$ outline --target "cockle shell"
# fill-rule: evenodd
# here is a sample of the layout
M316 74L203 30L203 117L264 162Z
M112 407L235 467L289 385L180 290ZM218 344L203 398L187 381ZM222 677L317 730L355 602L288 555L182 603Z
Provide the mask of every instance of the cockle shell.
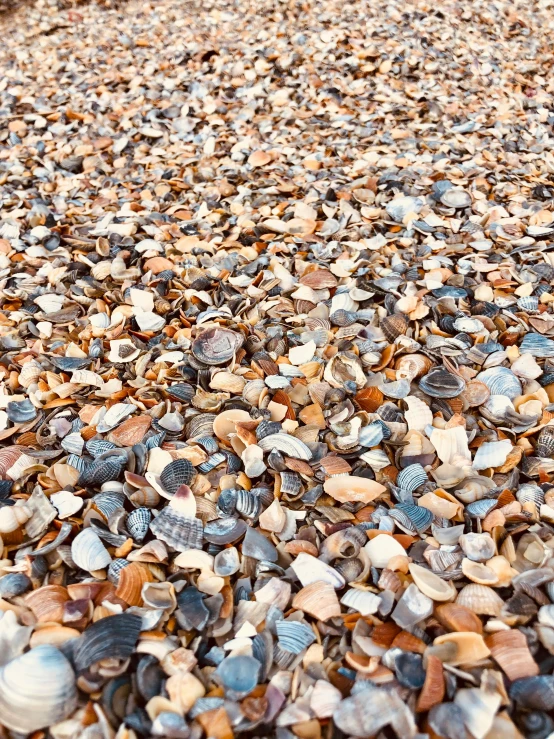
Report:
M258 446L268 452L275 450L279 451L288 456L298 459L308 461L312 458L312 454L309 448L301 440L287 434L281 433L276 434L272 434L263 438L258 441Z
M0 720L3 725L13 731L25 734L56 724L69 716L75 709L77 702L77 692L74 673L68 660L58 649L50 645L41 645L16 658L0 669Z
M504 602L494 589L480 584L471 583L463 588L458 594L456 602L460 605L466 606L475 613L479 615L499 616L503 606Z
M112 559L109 553L105 548L97 534L90 528L85 528L74 539L71 546L71 556L76 565L85 571L92 572L103 569L109 565Z

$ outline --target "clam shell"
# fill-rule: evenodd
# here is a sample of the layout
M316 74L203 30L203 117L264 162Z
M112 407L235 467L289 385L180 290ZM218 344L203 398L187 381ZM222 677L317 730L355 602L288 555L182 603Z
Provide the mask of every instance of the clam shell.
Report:
M182 552L188 549L199 549L202 547L203 529L202 521L195 517L184 514L179 510L172 508L173 499L169 503L150 524L150 528L155 537L165 542L168 546L177 551Z
M316 581L302 588L294 597L292 603L292 607L306 612L315 618L324 621L339 616L341 612L340 605L332 585L321 581Z
M295 621L279 620L276 624L276 628L279 647L295 655L299 654L311 644L315 641L315 636L313 631L306 623Z
M433 520L433 513L426 508L409 503L399 503L391 510L389 514L402 529L411 534L416 533L422 534L429 528Z
M508 631L501 631L491 634L486 640L487 645L494 659L500 666L510 681L539 675L539 667L533 658L529 649L525 635L520 630L512 629Z
M291 568L298 578L303 586L309 585L315 582L324 582L330 585L335 589L342 589L345 585L345 581L338 571L328 564L305 552L301 552L291 564Z
M240 562L238 551L235 547L230 547L221 551L215 556L213 568L215 574L223 577L227 577L233 575L239 570Z
M68 660L58 649L50 645L41 645L16 658L0 669L0 715L2 725L13 731L27 734L58 723L64 720L75 710L77 703L77 692L74 673Z
M138 562L131 562L130 564L119 571L119 575L117 583L116 596L125 602L130 606L141 606L143 601L142 598L142 592L144 584L153 582L153 577L146 565Z
M243 341L242 335L226 329L216 328L203 331L198 338L194 340L191 346L192 353L196 359L206 365L214 366L228 363L232 360L236 352L240 347Z
M71 556L77 567L89 572L92 572L103 569L111 563L112 559L109 553L105 548L97 534L90 528L85 528L74 539L71 546Z
M278 558L278 554L277 550L270 540L266 537L258 530L251 527L247 527L242 546L242 554L257 560L263 560L271 562L276 562Z
M524 336L519 348L521 354L528 353L535 357L547 358L548 357L554 357L554 340L540 334L534 333L526 333Z
M324 491L329 495L340 502L359 502L368 503L383 494L386 490L384 486L368 478L363 477L340 475L326 480L324 484Z
M409 570L412 577L419 590L434 601L444 601L453 600L456 596L457 591L451 582L444 581L436 574L429 570L414 563L409 565Z
M341 598L340 603L358 612L363 616L367 616L377 613L382 603L381 598L373 593L355 588L351 588Z
M6 408L7 418L14 423L19 424L26 423L34 419L37 415L37 410L30 400L26 399L19 401L12 401L7 403Z
M248 527L242 519L228 518L208 522L205 526L203 534L205 539L210 543L222 546L226 544L233 543L237 541L243 537Z
M512 444L510 440L506 439L500 441L483 443L477 450L472 465L474 469L478 470L499 467L503 465L512 449Z
M399 472L396 481L396 485L403 490L414 492L419 487L427 482L428 482L428 476L421 464L415 463L416 464L409 465Z
M499 616L505 601L490 587L481 584L471 583L463 588L459 593L457 599L457 604L465 606L475 613L479 615Z
M120 558L116 558L109 564L107 572L107 576L109 581L116 585L119 581L120 574L122 569L131 563L126 559Z
M457 603L448 603L442 604L436 608L434 614L438 621L447 629L451 631L462 632L474 632L479 634L483 634L483 626L480 618L470 609L456 602Z
M396 556L406 556L406 552L402 545L391 536L384 534L380 534L368 542L364 548L371 562L372 566L381 569L386 567L391 559Z
M391 314L380 319L379 326L389 343L394 343L396 338L406 333L408 322L406 317L401 314Z
M312 454L309 448L300 440L287 434L281 433L269 435L258 441L258 446L268 452L275 450L279 451L288 456L297 459L308 461L312 458Z
M231 700L240 700L252 692L258 683L261 667L260 662L251 656L240 655L228 657L221 662L215 671L214 676L223 687L227 697Z

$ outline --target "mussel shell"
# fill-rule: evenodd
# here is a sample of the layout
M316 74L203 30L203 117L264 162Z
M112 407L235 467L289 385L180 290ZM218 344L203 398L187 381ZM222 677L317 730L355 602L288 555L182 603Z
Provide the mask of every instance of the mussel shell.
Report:
M6 408L8 419L14 423L26 423L34 419L37 415L37 410L28 398L20 401L12 401L7 403Z
M142 620L140 616L128 613L123 613L104 618L92 623L75 643L73 654L75 667L78 672L86 670L99 661L107 658L122 660L128 659L132 653L140 635Z
M424 376L420 379L419 386L422 391L428 395L435 398L455 398L462 392L465 387L465 381L460 377L449 372L442 367L437 367L430 370L428 374Z

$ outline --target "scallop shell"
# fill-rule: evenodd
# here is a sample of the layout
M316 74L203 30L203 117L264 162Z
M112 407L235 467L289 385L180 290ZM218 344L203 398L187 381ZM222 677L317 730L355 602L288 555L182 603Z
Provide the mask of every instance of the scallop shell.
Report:
M15 732L26 734L51 726L66 719L75 710L77 703L77 691L74 673L68 660L58 649L50 645L39 645L28 652L16 658L0 669L0 715L2 725Z
M288 456L297 459L308 461L312 458L312 454L309 448L303 442L296 438L287 434L281 433L269 435L258 441L258 446L268 452L275 450L279 451Z
M103 569L109 565L112 559L109 553L105 548L97 534L90 528L85 528L74 539L71 546L71 556L77 567L89 572L92 572Z
M479 615L499 616L505 601L490 587L480 584L472 583L467 585L458 593L457 604L465 606L475 613Z

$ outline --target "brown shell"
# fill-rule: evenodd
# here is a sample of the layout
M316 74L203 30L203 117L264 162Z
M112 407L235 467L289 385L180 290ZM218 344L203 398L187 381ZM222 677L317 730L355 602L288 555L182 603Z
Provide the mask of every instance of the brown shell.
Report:
M318 554L318 550L316 546L311 542L304 540L299 540L297 539L286 543L284 550L287 554L297 555L303 552L311 555L317 558Z
M386 316L381 319L379 326L386 338L392 344L398 336L405 334L408 324L406 317L402 314L395 314Z
M154 579L148 567L143 564L137 562L133 562L121 570L119 574L119 579L116 591L116 596L124 601L131 606L141 606L143 601L141 593L144 583L153 582Z
M316 581L301 589L294 597L292 603L292 607L303 611L322 621L335 617L340 616L341 610L339 602L333 586L323 581Z
M416 712L421 713L428 711L434 706L442 703L445 692L445 686L443 666L441 660L430 653L427 658L425 681L416 705Z
M325 269L317 269L303 274L299 281L302 284L312 288L312 289L317 290L327 288L333 288L337 286L338 282L336 278L332 273Z
M108 435L108 440L120 446L129 447L141 442L149 428L151 424L151 417L147 415L131 417L126 420Z
M535 676L539 674L539 667L531 655L525 635L517 629L512 629L508 631L499 631L488 636L485 641L494 659L500 666L510 681L522 678Z
M483 626L480 618L473 612L470 609L456 603L445 603L436 607L434 614L437 619L444 627L450 631L465 632L472 631L483 635Z
M401 631L394 639L390 647L396 647L405 651L416 653L423 654L426 648L426 644L416 636L405 631Z
M384 649L389 649L395 639L402 631L400 627L392 621L389 621L375 626L371 634L372 641L378 646Z
M376 387L367 387L359 391L354 397L354 399L359 406L364 410L370 413L377 411L379 407L383 404L384 396L381 390Z

